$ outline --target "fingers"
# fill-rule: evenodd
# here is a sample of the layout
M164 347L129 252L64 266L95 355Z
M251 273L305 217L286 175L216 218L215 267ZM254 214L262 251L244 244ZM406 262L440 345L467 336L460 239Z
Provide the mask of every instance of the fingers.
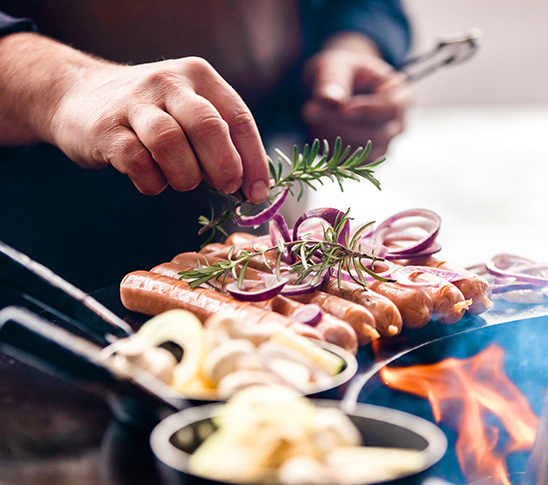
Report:
M127 175L131 179L138 190L145 195L156 195L163 191L167 185L167 181L162 171L154 161L149 152L133 132L125 127L121 126L106 137L101 140L97 147L97 151L100 155L103 161L111 165L120 172Z
M266 153L253 117L243 100L206 61L195 57L110 69L102 74L108 81L108 90L95 88L95 99L88 95L84 100L87 110L85 119L84 144L75 139L65 152L73 151L72 158L90 166L109 164L130 177L141 192L148 194L158 194L168 184L178 191L192 190L202 179L221 192L232 193L241 188L248 200L257 203L263 202L268 194L269 171Z
M343 103L356 93L365 91L372 92L376 86L391 76L393 70L388 64L374 56L361 54L351 51L334 49L323 52L317 56L308 64L305 74L312 86L312 97L336 103Z
M195 155L181 126L167 113L155 106L145 105L130 110L129 117L129 122L135 133L167 180L168 184L176 190L187 191L196 187L202 181L202 172Z
M224 122L221 149L226 150L225 157L229 153L238 154L241 165L241 187L247 199L256 203L263 202L268 194L269 173L266 152L253 116L241 98L208 63L199 62L195 68L197 72L191 77L201 82L193 84L197 94L211 102ZM215 165L211 170L219 170L219 166Z

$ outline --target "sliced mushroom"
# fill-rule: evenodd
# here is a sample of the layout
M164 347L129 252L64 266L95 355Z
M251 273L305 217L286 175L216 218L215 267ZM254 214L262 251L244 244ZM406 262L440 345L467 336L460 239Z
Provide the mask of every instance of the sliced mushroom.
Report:
M256 351L255 346L249 341L242 339L233 339L223 342L222 344L211 350L205 359L203 367L204 374L211 384L217 386L220 380L227 375L237 370L239 362L242 358L248 356Z

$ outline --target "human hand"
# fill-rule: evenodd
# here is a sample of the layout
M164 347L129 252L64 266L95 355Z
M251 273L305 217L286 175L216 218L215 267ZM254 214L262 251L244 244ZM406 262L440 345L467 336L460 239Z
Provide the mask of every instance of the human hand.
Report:
M263 202L267 196L269 175L266 153L253 117L242 99L206 61L199 58L189 57L133 66L118 65L99 61L93 70L87 68L81 77L63 94L51 118L51 141L80 166L93 169L111 165L120 172L127 174L141 193L149 195L159 194L168 184L179 192L194 189L203 179L212 187L222 192L231 193L241 188L248 200L257 203Z
M411 100L411 91L403 76L397 72L377 55L357 49L346 49L336 47L325 49L310 60L305 69L305 74L311 89L311 96L303 105L302 114L311 138L333 140L340 135L344 142L352 146L363 146L368 140L372 141L371 161L385 154L392 139L403 130L405 112Z

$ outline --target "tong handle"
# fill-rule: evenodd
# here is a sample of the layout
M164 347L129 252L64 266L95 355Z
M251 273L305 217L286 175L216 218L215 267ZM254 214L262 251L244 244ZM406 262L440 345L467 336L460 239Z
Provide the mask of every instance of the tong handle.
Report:
M97 391L103 398L106 391L115 398L117 416L123 421L133 423L138 410L140 415L146 415L148 420L157 421L162 410L172 412L178 410L187 403L168 386L142 370L131 366L123 370L101 355L101 347L58 326L22 307L11 306L0 310L0 346L2 350L13 355L17 359L69 380L76 380L79 384ZM124 411L118 415L117 411Z
M45 309L66 319L73 325L81 329L87 334L91 333L97 340L103 343L108 343L114 339L126 337L133 333L130 326L92 297L71 284L46 267L4 243L0 241L0 280L18 290L21 294Z
M479 40L483 34L479 29L475 28L465 31L447 35L438 41L432 49L421 54L412 57L406 60L400 67L400 71L404 73L408 82L415 82L433 73L442 67L463 62L472 57L477 51L479 47Z

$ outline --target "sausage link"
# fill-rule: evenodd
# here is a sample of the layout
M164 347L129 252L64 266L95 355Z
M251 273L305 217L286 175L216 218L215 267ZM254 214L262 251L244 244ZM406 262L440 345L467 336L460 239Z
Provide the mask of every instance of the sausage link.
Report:
M491 289L489 283L482 277L470 271L446 261L439 260L434 257L431 257L417 262L417 264L438 268L456 273L462 275L463 279L452 282L462 293L465 299L471 299L472 303L467 311L472 314L478 314L483 312L492 306L491 295Z
M336 296L320 291L316 291L292 297L291 298L304 304L314 303L318 305L326 312L348 323L354 330L358 338L358 343L360 346L365 345L374 340L378 339L380 335L375 328L375 319L369 310L357 304Z
M396 305L388 298L370 289L365 290L359 285L355 283L347 281L341 281L340 285L336 278L330 278L324 286L323 290L332 295L337 296L361 305L368 309L373 315L375 322L375 327L381 336L392 337L400 333L403 323L401 314Z
M411 328L419 328L425 326L431 319L433 311L433 303L432 298L421 289L413 287L407 287L397 283L374 280L368 283L370 289L386 297L394 303L400 312L404 327Z
M420 288L431 297L433 304L433 319L441 323L450 324L458 322L464 315L467 309L471 305L471 300L465 300L463 294L456 286L440 277L433 274L415 271L409 275L409 280L419 283L427 283Z
M316 331L320 332L326 341L337 345L354 354L358 351L358 339L355 331L348 323L337 318L325 312L318 323L315 327L309 327L309 333ZM183 253L173 258L178 262L164 263L155 267L150 271L178 279L180 271L185 271L196 267L198 259L203 263L204 257L196 253ZM290 318L298 311L303 308L303 304L288 298L281 295L278 295L267 301L253 302L252 304L263 309L275 312ZM226 291L221 281L212 279L204 286L226 294ZM225 283L233 281L231 278L226 278ZM216 258L208 259L212 263L216 262ZM256 272L247 271L257 277ZM304 329L301 329L300 334L303 334Z
M358 304L337 296L331 295L327 293L318 291L314 291L304 295L288 297L292 300L302 303L317 303L323 311L349 324L355 331L360 346L365 345L381 336L375 327L375 319L370 311ZM183 264L191 264L192 259L203 258L200 254L192 253L183 253L173 257L172 262ZM246 278L255 279L259 278L259 274L254 268L250 268L251 264L247 267ZM207 254L208 262L213 263L224 260ZM206 260L201 259L202 262Z
M300 322L294 321L282 315L256 307L246 302L240 302L214 290L201 288L191 289L187 281L180 281L161 274L145 271L135 271L125 276L121 283L120 290L121 301L126 309L149 315L156 315L165 311L178 308L191 311L203 322L215 313L222 312L231 313L236 318L255 323L274 323L293 330L297 333L323 341L323 336L313 328Z

